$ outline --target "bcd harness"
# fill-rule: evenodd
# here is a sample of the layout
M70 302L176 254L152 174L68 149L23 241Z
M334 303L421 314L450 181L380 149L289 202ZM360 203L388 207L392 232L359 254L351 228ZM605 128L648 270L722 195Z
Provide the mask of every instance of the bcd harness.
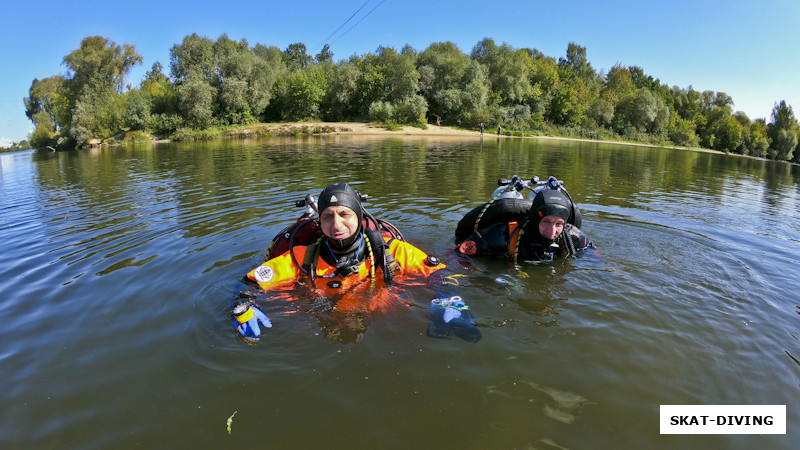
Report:
M362 244L366 244L369 263L370 278L375 279L376 260L380 263L386 285L391 285L394 278L394 272L400 268L392 254L386 250L391 242L392 237L388 242L384 240L380 231L367 229L362 232ZM337 269L334 273L327 275L317 275L316 270L321 254L322 245L326 244L324 236L320 236L317 240L307 246L303 262L299 269L310 278L312 285L316 288L315 280L317 277L324 278L345 277L359 272L360 261L356 257L356 265L349 264L337 265Z
M525 219L522 223L508 222L509 234L509 239L508 252L513 256L514 264L518 264L520 242L525 232L525 228L529 219ZM562 231L556 239L553 245L560 247L556 242L560 242L564 249L563 251L566 256L574 256L578 253L570 233L574 227L567 223ZM548 258L544 259L538 255L538 251L533 253L543 261L553 259L553 252L546 251L542 253Z

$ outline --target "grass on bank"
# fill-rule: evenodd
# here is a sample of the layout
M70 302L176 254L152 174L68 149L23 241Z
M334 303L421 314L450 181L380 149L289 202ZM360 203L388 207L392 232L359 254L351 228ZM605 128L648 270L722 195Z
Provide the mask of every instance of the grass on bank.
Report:
M187 141L208 140L225 137L262 137L285 136L305 136L326 134L330 133L352 131L344 127L331 126L327 125L297 125L253 124L244 126L238 125L234 125L222 127L213 127L205 129L201 129L181 128L169 136L169 139L176 141Z

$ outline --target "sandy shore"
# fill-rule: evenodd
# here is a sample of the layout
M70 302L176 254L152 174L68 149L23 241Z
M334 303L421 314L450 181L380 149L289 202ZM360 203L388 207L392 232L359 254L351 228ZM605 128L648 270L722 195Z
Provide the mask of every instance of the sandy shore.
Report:
M271 133L276 136L312 135L339 136L358 136L368 140L372 138L382 138L394 136L400 137L423 138L427 137L439 139L479 139L483 138L506 139L538 139L611 144L672 149L714 153L723 153L719 151L700 148L655 145L643 143L546 136L498 136L495 130L485 130L483 136L479 130L465 130L445 126L427 125L426 129L410 126L403 126L398 130L389 130L374 123L356 122L287 122L285 123L262 123L245 126L231 130L224 138L246 138L250 136L259 137ZM153 140L157 143L168 143L169 139Z
M426 129L404 125L400 130L388 130L374 123L354 122L291 122L289 123L264 123L242 128L242 131L256 133L268 131L281 135L290 135L302 131L318 127L325 130L324 135L348 135L371 136L401 136L455 138L463 138L468 139L481 138L480 130L467 130L454 128L446 126L428 125ZM717 151L698 148L674 147L667 147L642 143L618 141L605 141L586 139L545 136L528 136L522 137L498 136L494 130L485 129L483 137L488 138L529 139L563 140L568 141L603 143L649 147L670 148L676 149L718 153Z
M352 122L292 122L288 123L269 123L253 125L244 129L256 132L270 131L278 134L292 134L296 131L318 128L325 130L322 134L381 135L400 135L445 136L475 136L480 137L480 130L468 131L444 126L428 125L426 129L409 126L404 126L399 130L390 131L374 123Z

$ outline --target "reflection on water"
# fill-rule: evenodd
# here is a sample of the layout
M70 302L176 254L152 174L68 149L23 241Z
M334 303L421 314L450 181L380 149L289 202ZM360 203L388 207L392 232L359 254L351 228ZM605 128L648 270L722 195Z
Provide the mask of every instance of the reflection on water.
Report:
M521 139L473 140L337 137L194 143L56 153L0 154L1 314L7 319L0 331L0 358L5 380L0 448L219 447L230 446L396 448L564 448L675 447L792 448L799 437L800 408L791 401L800 394L797 265L800 259L798 166L716 154L592 143ZM468 302L484 338L477 343L426 337L428 307L437 290L426 283L398 289L391 309L337 317L327 302L302 290L256 298L274 324L257 344L244 343L231 329L228 309L242 275L260 262L271 238L299 214L293 203L335 181L347 181L369 196L367 210L399 227L409 242L446 260L454 290ZM458 219L488 198L499 178L557 175L583 209L584 231L598 247L579 258L514 268L504 260L470 260L448 256ZM787 436L661 436L658 421L660 404L787 404ZM237 410L229 436L225 421Z
M534 382L526 381L516 381L507 386L488 386L486 392L487 396L498 395L509 400L525 403L543 403L540 406L544 414L548 417L566 424L570 424L577 418L576 414L589 400L574 392L563 391L550 387L542 387Z

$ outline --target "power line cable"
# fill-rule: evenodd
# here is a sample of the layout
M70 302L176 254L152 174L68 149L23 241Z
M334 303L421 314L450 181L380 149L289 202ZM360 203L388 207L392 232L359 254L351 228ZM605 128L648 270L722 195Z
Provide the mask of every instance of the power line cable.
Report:
M333 36L340 30L362 10L371 0L367 0L344 22L333 32L327 37L322 41L315 45L313 49L320 48Z
M351 30L365 19L383 3L387 0L383 0L379 3L373 8L357 22L342 34L329 44L332 44L339 40L340 38L344 36Z

